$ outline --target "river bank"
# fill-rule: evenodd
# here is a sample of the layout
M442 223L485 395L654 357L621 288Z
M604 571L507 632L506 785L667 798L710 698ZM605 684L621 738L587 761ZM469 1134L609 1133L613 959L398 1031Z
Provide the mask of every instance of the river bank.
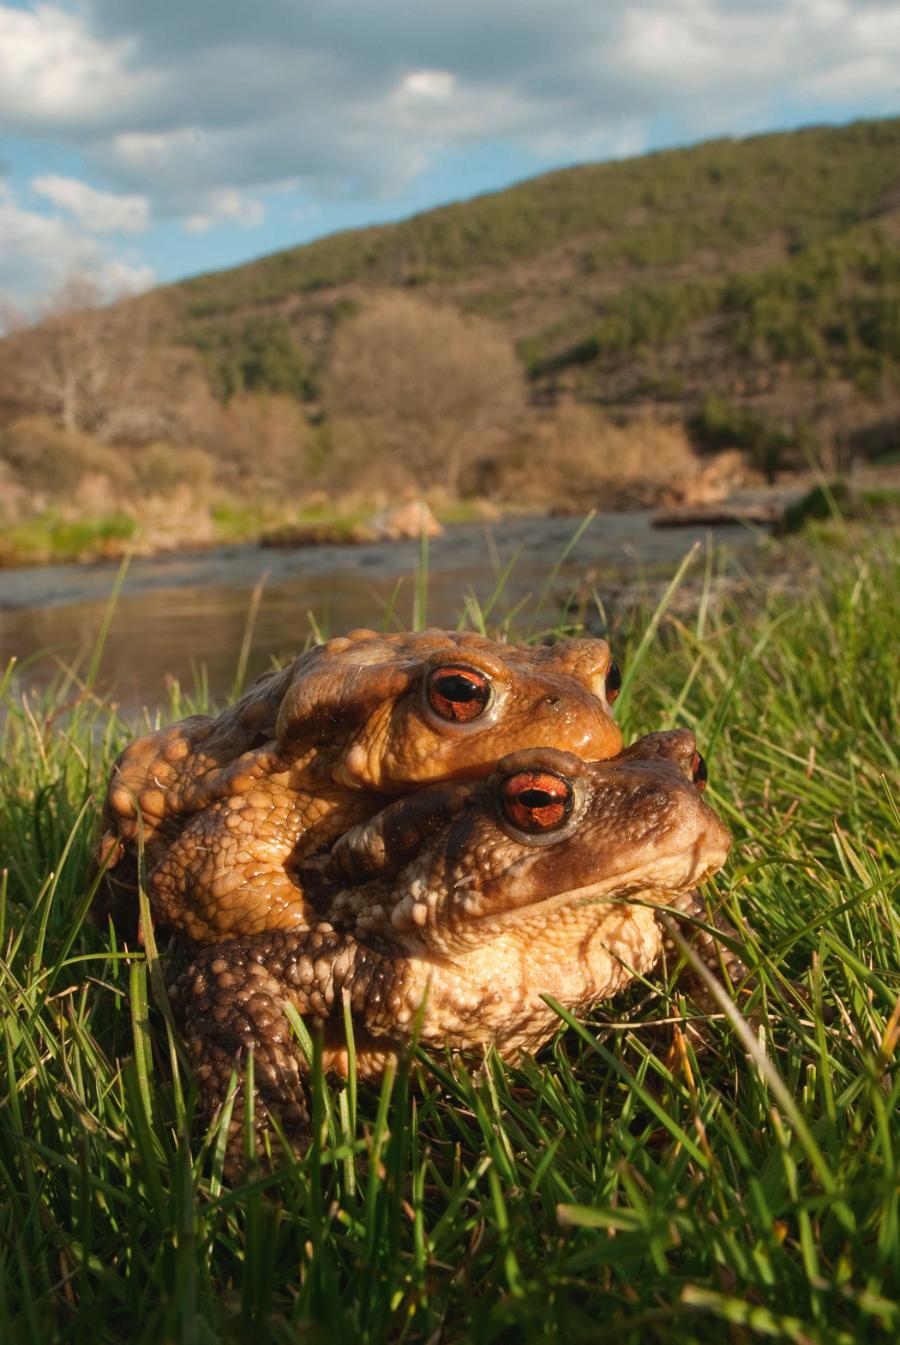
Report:
M202 551L245 544L274 545L356 545L378 540L403 540L402 530L392 535L389 511L376 505L334 506L330 504L299 509L280 507L270 502L223 500L213 504L200 504L189 497L144 501L139 513L119 509L71 514L49 508L0 526L0 570L120 560L124 556L156 556ZM511 507L499 508L482 499L438 504L433 513L439 526L461 522L490 521L524 512Z
M710 562L720 577L750 574L768 541L768 530L738 525L661 530L654 527L651 510L581 519L540 517L451 525L423 551L418 541L347 546L323 545L296 550L266 549L247 545L132 559L123 578L107 633L100 675L103 688L128 707L159 703L169 679L193 686L201 663L212 696L225 696L234 681L238 656L246 641L246 674L257 675L273 657L291 656L308 639L362 625L456 624L464 614L477 623L485 612L495 624L510 618L531 596L531 625L535 631L575 606L596 624L606 603L621 604L628 589L669 578L688 551L712 543ZM35 690L47 686L67 666L83 664L100 628L117 578L117 565L108 562L92 565L59 565L6 571L0 590L0 664L17 657L21 685Z

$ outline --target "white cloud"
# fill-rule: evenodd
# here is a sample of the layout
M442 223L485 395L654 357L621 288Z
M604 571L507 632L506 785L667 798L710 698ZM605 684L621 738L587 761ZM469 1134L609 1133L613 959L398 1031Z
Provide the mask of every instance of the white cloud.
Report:
M663 117L677 138L758 128L787 105L819 115L823 98L852 112L887 112L900 105L900 3L896 0L574 0L436 0L353 0L351 22L346 4L286 5L283 0L191 0L186 20L183 0L84 0L75 8L45 2L26 10L0 2L0 117L10 132L65 136L114 189L151 199L155 213L176 215L195 229L222 217L252 222L252 211L208 207L209 193L259 193L290 177L314 201L339 191L361 197L396 191L444 150L504 140L540 157L559 144L566 160L645 140L647 124Z
M407 73L401 82L400 91L401 96L412 96L418 98L445 99L453 93L456 82L452 73L444 70L420 70Z
M120 233L131 237L147 232L150 222L149 202L146 197L135 195L118 195L97 190L78 180L53 174L49 174L32 179L31 188L55 205L73 215L82 227L93 234Z
M890 71L900 53L900 6L886 7L861 0L789 0L779 5L750 0L646 0L629 8L623 20L619 58L635 80L657 79L670 96L698 100L714 94L719 117L728 109L723 95L730 89L749 94L760 104L775 91L795 98L807 83L851 68L861 56L876 63L886 78L884 92L892 82L897 91L896 73L891 81Z
M135 38L103 39L90 32L84 17L52 4L37 4L32 11L6 5L0 6L0 119L8 129L45 130L52 128L64 134L69 122L75 134L87 127L107 128L116 108L136 93L126 68L136 45Z
M72 219L49 221L76 249L100 229L136 237L153 218L177 219L188 233L201 233L227 222L252 230L264 221L264 200L290 183L305 211L337 201L391 201L451 150L455 157L457 191L468 151L501 144L537 168L642 149L664 129L669 141L744 132L776 125L787 107L794 119L889 114L900 109L900 0L528 0L334 0L314 4L264 0L41 0L23 5L0 0L0 120L6 134L26 142L63 141L104 193L72 178L37 175L34 188Z
M141 132L133 131L114 134L111 139L110 146L112 157L124 171L130 171L135 177L145 177L149 180L159 180L172 162L190 160L196 164L203 154L206 137L201 129L187 126L168 131Z
M265 207L263 203L235 190L222 190L208 194L203 211L190 215L184 222L184 227L188 233L199 234L206 233L218 223L231 222L248 229L258 227L265 218Z
M60 217L52 217L24 208L5 184L0 183L0 291L8 302L32 314L37 299L59 290L74 276L89 280L104 296L111 297L148 288L155 280L154 271L136 258L112 254L97 239Z

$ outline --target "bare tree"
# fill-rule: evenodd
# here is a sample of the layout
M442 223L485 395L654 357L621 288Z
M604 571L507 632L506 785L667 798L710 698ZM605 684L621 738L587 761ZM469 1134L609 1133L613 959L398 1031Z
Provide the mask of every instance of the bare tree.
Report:
M169 324L162 297L152 295L101 306L99 291L91 281L75 277L50 301L40 322L28 327L6 314L6 326L14 328L0 344L0 393L5 419L24 414L44 415L66 431L87 433L102 442L147 440L171 433L181 400L175 393L196 370L195 355L163 344L161 337Z
M455 495L462 466L477 454L483 437L515 419L525 405L524 376L509 341L486 320L466 317L449 308L433 306L404 295L390 293L376 298L363 312L337 330L324 390L334 469L344 479L349 468L367 485L410 479L421 489L440 487Z

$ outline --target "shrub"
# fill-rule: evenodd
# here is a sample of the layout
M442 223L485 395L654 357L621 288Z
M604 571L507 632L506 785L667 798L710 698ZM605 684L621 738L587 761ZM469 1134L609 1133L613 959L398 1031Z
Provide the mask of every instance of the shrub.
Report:
M243 393L234 397L224 406L218 408L218 413L204 438L210 450L215 450L215 468L219 481L226 487L243 491L249 488L269 495L304 492L308 489L315 455L315 433L302 406L292 397Z
M286 320L279 316L253 316L237 329L226 325L208 326L190 338L205 360L215 395L224 400L245 392L266 393L308 399L314 392L312 376L300 343Z
M747 408L733 405L715 393L709 393L699 411L691 420L689 426L694 441L701 449L713 451L734 447L746 450L753 465L765 474L770 483L779 471L788 465L801 464L818 455L818 445L812 430L806 422L799 420L784 424L773 425Z
M210 454L201 449L176 447L163 441L150 444L136 459L136 469L141 489L151 495L170 496L185 488L196 497L204 496L212 485L215 464Z
M779 530L784 533L793 533L801 530L808 522L826 519L839 515L849 518L853 505L853 498L848 484L841 480L835 480L828 483L815 484L801 499L791 502L785 509Z
M327 466L334 480L344 485L350 475L357 485L387 487L411 483L421 490L440 488L456 495L463 465L477 454L481 440L522 413L525 404L523 375L510 343L490 322L426 304L407 295L381 295L337 332L324 386L330 449Z
M0 432L0 457L8 466L21 485L50 499L62 499L74 494L85 477L99 474L109 479L116 487L124 488L134 481L133 472L121 450L98 442L88 434L59 428L49 417L33 416L14 421Z
M541 419L494 468L497 493L504 498L519 501L566 503L574 507L652 504L664 500L681 498L698 472L700 466L682 427L642 418L623 427L615 424L597 410L584 404L565 403Z

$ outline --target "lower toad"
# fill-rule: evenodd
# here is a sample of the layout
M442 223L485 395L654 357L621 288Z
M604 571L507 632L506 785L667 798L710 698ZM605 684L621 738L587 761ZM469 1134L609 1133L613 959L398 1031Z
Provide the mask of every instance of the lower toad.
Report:
M586 762L567 752L541 747L512 753L484 780L443 782L398 800L346 832L334 847L328 869L309 876L310 928L239 937L207 948L182 972L171 990L208 1115L224 1100L233 1068L254 1053L254 1126L261 1145L274 1118L291 1144L302 1148L307 1132L306 1061L292 1034L285 1004L323 1032L325 1068L345 1071L344 1002L349 1004L360 1076L376 1078L416 1032L422 1044L464 1050L492 1044L506 1057L541 1046L559 1023L544 996L580 1011L615 994L658 962L663 944L660 908L691 906L695 886L722 866L731 843L727 829L700 795L705 777L691 733L680 730L647 737L609 762ZM244 1097L238 1088L228 1142L228 1170L233 1176L243 1168Z

